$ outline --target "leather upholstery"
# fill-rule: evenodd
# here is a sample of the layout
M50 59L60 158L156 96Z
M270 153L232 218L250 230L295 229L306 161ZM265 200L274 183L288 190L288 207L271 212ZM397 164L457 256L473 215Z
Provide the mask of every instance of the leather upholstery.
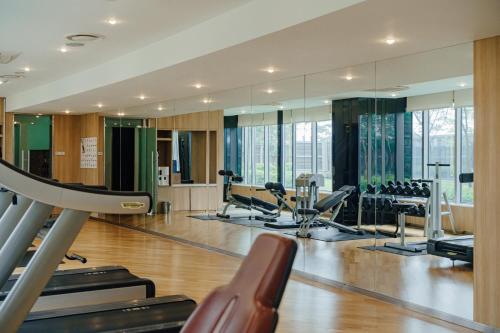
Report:
M181 332L186 333L260 333L274 332L278 319L277 309L280 303L292 266L297 249L296 241L273 234L262 234L255 241L248 255L243 262L235 276L229 284L218 288L210 294L188 319Z

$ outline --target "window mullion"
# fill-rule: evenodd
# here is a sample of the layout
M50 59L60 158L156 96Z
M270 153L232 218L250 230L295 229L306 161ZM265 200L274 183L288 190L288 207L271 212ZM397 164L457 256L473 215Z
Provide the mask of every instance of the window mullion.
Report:
M455 108L455 168L455 172L454 176L455 184L455 200L457 203L462 202L461 185L459 181L459 175L462 169L462 161L461 157L462 151L461 152L462 144L461 136L462 132L462 108Z

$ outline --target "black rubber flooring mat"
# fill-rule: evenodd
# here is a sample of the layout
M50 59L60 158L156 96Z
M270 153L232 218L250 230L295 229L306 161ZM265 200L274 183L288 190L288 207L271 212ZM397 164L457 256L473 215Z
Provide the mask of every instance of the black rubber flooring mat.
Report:
M427 251L426 250L419 252L406 251L389 247L381 246L365 246L359 248L374 251L379 251L405 256L416 256L427 255Z
M348 241L353 240L374 239L376 235L369 233L365 232L361 235L357 234L353 234L344 232L341 232L334 228L330 228L326 229L318 229L310 231L311 235L311 239L328 242ZM284 234L296 236L296 231L288 231ZM389 238L383 235L377 234L376 238L380 239Z

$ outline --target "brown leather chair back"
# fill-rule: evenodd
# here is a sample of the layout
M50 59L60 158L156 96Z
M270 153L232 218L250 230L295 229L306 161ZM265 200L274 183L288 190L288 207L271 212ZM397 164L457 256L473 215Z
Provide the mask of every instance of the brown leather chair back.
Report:
M297 245L294 240L273 234L262 234L255 241L250 251L230 284L217 288L199 305L183 327L181 333L261 333L274 332L278 321L278 308L290 274L297 249Z

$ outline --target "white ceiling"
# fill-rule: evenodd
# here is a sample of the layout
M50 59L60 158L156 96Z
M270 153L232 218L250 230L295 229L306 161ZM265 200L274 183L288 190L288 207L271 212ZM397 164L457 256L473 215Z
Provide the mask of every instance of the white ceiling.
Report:
M334 1L308 0L271 1L254 0L259 6L243 5L232 11L234 18L245 23L226 26L223 35L216 28L212 36L209 28L205 30L199 44L216 45L221 48L197 57L192 54L183 61L179 58L175 63L123 79L112 63L103 63L84 72L80 69L68 70L72 75L44 85L35 84L32 90L14 84L0 85L0 95L7 95L8 109L18 112L59 112L68 108L77 113L96 112L95 103L105 103L104 113L115 114L119 108L130 114L152 114L160 103L165 106L165 113L177 111L251 105L258 101L257 91L263 92L275 80L337 68L346 68L338 70L337 77L351 69L345 67L382 59L390 59L377 64L377 88L396 83L410 85L430 81L431 82L470 75L472 61L469 43L467 52L451 51L451 57L466 61L466 66L450 66L450 55L438 56L430 52L422 56L395 59L391 58L468 42L500 33L500 1L496 0L389 0L345 1L336 8L326 6ZM126 57L120 58L122 69L143 67L158 57L169 57L171 53L166 39L161 46L155 49L147 46L134 52L142 55L139 64ZM255 14L256 9L263 9L266 4L281 9L261 16ZM110 37L96 43L99 53L109 47ZM283 15L291 20L279 23L289 27L279 30L277 25L271 26L269 22L280 21ZM295 93L279 97L277 88L272 100L293 100ZM382 39L391 34L399 41L391 46L384 44ZM271 75L261 69L271 64L279 70ZM427 75L443 67L450 70L441 76ZM259 30L260 37L242 36L250 29ZM304 79L299 77L292 86L304 90ZM81 83L86 85L79 92L64 89ZM62 62L59 54L53 52L49 57L55 64ZM212 1L231 7L243 1ZM132 2L121 0L105 4L119 7ZM191 84L200 81L207 86L201 90L194 89ZM337 88L325 95L321 92L313 93L319 97L341 93ZM225 47L218 42L223 39L230 39L233 46ZM126 22L135 21L134 15L121 14ZM318 10L313 13L307 4L318 3ZM224 96L232 96L233 103L223 104ZM149 97L143 102L135 97L142 93ZM37 74L36 69L22 83L29 81ZM212 99L212 104L201 103L204 97ZM112 27L113 30L125 29L125 24ZM182 31L173 36L189 37ZM0 44L3 49L4 36L0 35ZM233 88L256 84L253 88ZM58 42L65 35L59 33ZM47 80L45 74L40 73L41 78ZM183 53L184 48L173 53ZM266 34L264 27L272 32ZM304 23L293 24L293 20ZM199 28L208 27L202 23ZM365 90L354 88L350 91ZM364 66L374 67L373 63ZM103 84L104 79L111 83Z
M0 94L7 95L32 88L90 68L172 35L231 9L249 2L251 0L141 0L42 0L0 0L0 52L21 52L19 58L7 65L0 65L0 75L11 74L29 65L33 70L25 78L1 87ZM95 33L105 36L105 39L88 43L85 47L70 49L69 54L62 54L57 50L66 43L65 36L75 33ZM106 23L107 18L115 17L120 22L113 26Z

